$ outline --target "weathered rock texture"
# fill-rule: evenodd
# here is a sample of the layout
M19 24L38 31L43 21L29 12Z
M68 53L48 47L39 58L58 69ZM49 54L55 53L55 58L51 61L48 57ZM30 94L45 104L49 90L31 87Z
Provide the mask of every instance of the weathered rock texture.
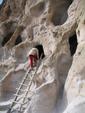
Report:
M43 59L36 76L33 81L33 85L30 90L34 96L30 95L31 100L29 104L23 113L81 113L85 113L85 68L85 40L85 0L11 0L5 0L0 9L0 111L6 111L12 100L16 91L16 89L21 81L26 72L27 54L32 47L37 44L42 44L44 49L45 54L45 58Z

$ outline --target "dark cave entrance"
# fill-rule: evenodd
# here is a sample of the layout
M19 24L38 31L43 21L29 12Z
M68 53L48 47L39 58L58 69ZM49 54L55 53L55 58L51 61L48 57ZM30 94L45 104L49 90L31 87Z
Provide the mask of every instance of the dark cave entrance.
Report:
M20 35L19 35L16 40L15 43L15 45L17 45L21 43L22 41L22 39Z
M45 56L43 46L42 44L38 44L34 47L38 49L39 53L39 59L42 55L42 60Z
M77 42L77 37L75 33L74 35L69 38L70 51L72 57L75 53L77 48L78 43Z
M13 34L14 33L10 33L5 37L4 38L1 45L4 46L10 39ZM22 42L22 39L20 35L19 35L16 40L15 43L15 45L17 45Z

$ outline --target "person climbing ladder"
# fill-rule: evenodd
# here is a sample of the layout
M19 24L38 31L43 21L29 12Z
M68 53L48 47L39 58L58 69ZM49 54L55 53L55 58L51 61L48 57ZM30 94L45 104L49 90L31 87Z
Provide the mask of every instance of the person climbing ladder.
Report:
M30 88L32 84L34 77L35 77L39 67L41 63L41 58L42 60L45 56L44 52L43 47L42 45L37 45L31 49L27 55L28 57L29 63L28 61L29 65L28 63L29 66L27 67L31 66L30 67L26 72L26 73L23 78L20 84L19 88L17 88L17 93L16 91L15 97L10 107L7 112L8 113L15 113L15 111L20 111L17 113L23 113L27 107L24 106L28 105L28 100L29 102L28 98L28 94L30 90ZM23 92L23 87L25 86L24 91L26 92L24 92L21 100L23 100L19 102L20 97L19 99L19 97L22 90ZM30 75L31 77L30 82L28 79L29 75L30 74L31 74L33 75ZM31 69L35 66L37 67L35 68L33 69L35 70L33 70ZM15 106L18 104L19 106L18 105L17 110ZM38 59L39 61L38 66L37 63ZM34 73L31 73L31 70L33 72L34 71ZM27 81L28 80L28 83Z
M44 52L43 47L40 43L39 45L34 46L29 52L27 55L28 59L28 65L32 68L36 66L37 62L39 59L43 59L45 56Z

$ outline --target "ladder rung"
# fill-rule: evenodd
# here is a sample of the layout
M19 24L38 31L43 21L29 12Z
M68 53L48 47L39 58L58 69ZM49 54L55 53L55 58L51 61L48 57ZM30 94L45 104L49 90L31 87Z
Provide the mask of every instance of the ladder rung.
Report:
M24 94L20 95L22 94L13 94L18 97L18 96L22 96Z
M26 98L26 101L22 104L24 104L28 103L31 99L30 98Z
M20 104L21 106L22 103L15 101L13 101L13 103Z
M18 104L22 105L21 104L23 105L29 101L27 101L24 103L20 102L22 103L15 101L13 101L13 103ZM21 106L24 108L26 107Z
M30 80L30 76L29 78L26 78L25 81Z
M20 89L19 91L23 91L23 92L27 90ZM19 89L17 88L16 88L17 90Z
M20 99L21 98L21 99L25 96L23 94L21 95L14 94L16 97L17 95L18 100L17 98L18 102ZM30 99L29 97L29 100L27 96L27 98L29 101ZM19 98L20 95L21 97Z
M10 113L14 112L14 113L18 111L19 113L23 113L23 111L19 110L19 107L18 109L14 109L10 110L13 112ZM26 108L21 107L24 109Z
M10 113L8 112L13 113L19 112L17 113L23 113L23 111L24 110L27 108L22 106L23 109L23 110L20 110L19 108L14 109L16 108L9 109L11 110L6 113Z
M27 87L28 85L20 83L20 85Z

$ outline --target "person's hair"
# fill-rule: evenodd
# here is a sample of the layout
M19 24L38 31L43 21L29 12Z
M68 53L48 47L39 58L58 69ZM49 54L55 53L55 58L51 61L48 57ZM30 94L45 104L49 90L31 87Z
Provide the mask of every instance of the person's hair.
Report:
M45 56L43 46L40 44L36 45L35 44L35 48L37 48L39 52L39 58L42 58L42 60Z

